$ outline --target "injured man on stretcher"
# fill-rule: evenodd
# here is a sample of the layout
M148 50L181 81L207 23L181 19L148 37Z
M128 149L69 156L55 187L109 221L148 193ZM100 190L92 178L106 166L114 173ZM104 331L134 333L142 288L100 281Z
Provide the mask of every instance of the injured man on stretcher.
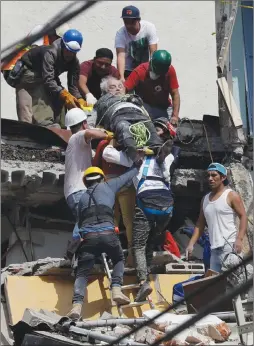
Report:
M125 95L125 89L122 82L111 76L110 76L102 80L101 87L102 95L96 104L95 107L97 114L96 126L103 127L105 130L113 132L117 141L123 148L128 158L135 162L139 159L138 149L144 149L145 154L155 154L157 163L159 164L163 163L166 156L170 153L172 146L172 140L169 140L164 143L157 133L155 127L143 105L142 100L136 95Z

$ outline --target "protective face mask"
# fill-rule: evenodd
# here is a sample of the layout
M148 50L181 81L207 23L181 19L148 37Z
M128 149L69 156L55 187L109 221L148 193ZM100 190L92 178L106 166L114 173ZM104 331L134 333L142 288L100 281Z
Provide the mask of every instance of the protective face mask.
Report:
M154 71L149 71L149 75L152 80L155 80L159 78L160 76L153 72Z

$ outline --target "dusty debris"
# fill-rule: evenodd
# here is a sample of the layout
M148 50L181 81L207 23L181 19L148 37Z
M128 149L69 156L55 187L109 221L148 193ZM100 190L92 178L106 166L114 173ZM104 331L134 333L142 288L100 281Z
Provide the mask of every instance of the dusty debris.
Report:
M198 332L203 335L210 337L215 341L227 341L231 333L231 330L227 324L223 321L217 317L213 315L209 315L198 322L197 321L196 327Z
M28 161L32 161L57 162L64 162L63 150L59 148L49 149L41 149L23 148L12 145L6 144L2 145L1 146L1 159L4 160L15 160Z

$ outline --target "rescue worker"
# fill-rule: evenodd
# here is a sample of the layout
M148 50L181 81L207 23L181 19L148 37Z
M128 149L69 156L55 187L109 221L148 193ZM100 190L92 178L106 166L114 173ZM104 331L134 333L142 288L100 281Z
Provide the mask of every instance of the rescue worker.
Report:
M140 284L140 288L134 301L139 302L144 301L152 291L149 281L150 266L152 261L154 248L164 243L166 228L172 216L173 204L173 198L170 186L170 182L176 166L176 161L179 149L175 147L165 159L163 172L157 162L155 156L145 156L143 163L140 168L137 175L133 178L133 182L136 189L136 204L133 223L133 229L132 248L138 280ZM132 165L132 161L126 156L124 152L120 152L111 146L107 146L103 152L103 157L108 163L112 163L129 167ZM159 135L165 140L172 140L175 136L175 132L174 128L167 119L157 119L154 124ZM166 169L168 173L165 178Z
M16 87L17 103L17 111L19 120L44 126L50 126L54 125L60 127L57 123L59 122L59 115L64 104L68 110L70 108L86 106L86 102L82 98L78 90L79 66L79 62L75 54L80 51L83 40L82 34L78 31L74 29L67 30L62 38L57 40L50 46L45 46L35 47L22 56L21 60L23 64L24 71L21 77L20 81ZM62 87L59 77L63 72L67 72L68 87L69 92Z
M116 197L116 201L114 211L115 225L119 227L121 215L122 216L123 226L124 224L126 234L128 250L128 255L126 259L126 267L133 267L132 244L132 228L133 216L135 207L136 199L136 192L132 183L130 186L125 186L117 193ZM101 140L97 147L95 155L92 162L94 166L100 167L103 171L107 180L107 181L120 175L125 173L128 168L121 165L116 164L112 163L108 163L102 156L105 148L112 143L113 147L120 151L122 149L114 139L109 142L108 140Z
M64 189L65 198L68 205L72 212L73 216L77 219L77 207L81 196L86 188L82 181L84 171L92 165L92 158L91 139L112 139L112 135L98 129L91 129L87 128L87 114L79 108L73 108L66 113L65 122L66 127L70 128L72 135L69 140L65 155L65 166ZM78 227L76 224L73 233L74 237L78 242L71 243L68 250L69 254L71 258L77 245L79 242L79 232Z
M207 175L208 181L211 191L202 199L199 217L195 227L194 232L186 250L186 256L187 258L192 254L194 245L202 235L207 224L211 248L210 269L211 269L217 272L221 272L222 265L228 254L233 253L239 254L242 252L243 244L243 239L246 233L247 227L247 217L241 197L234 191L228 187L229 183L227 176L227 170L221 163L211 163L207 170ZM239 230L237 230L235 219L237 215L240 221L239 226Z
M138 157L137 145L133 135L130 131L130 125L142 122L149 134L148 140L145 145L149 148L145 153L156 153L158 162L162 163L165 157L165 153L167 146L167 142L162 146L163 142L157 134L154 126L143 106L142 100L135 95L125 95L125 91L122 82L112 77L108 77L103 80L101 84L102 96L96 104L97 116L97 125L103 126L107 130L112 131L115 135L117 141L121 146L125 148L127 156L134 162Z
M119 78L119 73L117 69L112 65L113 57L113 53L110 49L106 48L101 48L96 51L95 56L92 60L84 61L86 62L81 63L80 67L79 88L82 95L86 100L88 105L94 105L101 96L101 92L100 85L102 78L110 75L114 77Z
M103 171L97 167L89 167L84 173L83 181L87 189L81 197L78 207L78 223L81 236L83 240L77 252L78 262L75 278L73 300L72 299L73 306L68 315L71 319L76 320L80 318L83 301L87 284L88 276L95 263L95 259L105 252L113 262L113 268L111 285L112 295L112 299L119 305L131 303L129 298L122 293L121 288L123 280L124 266L124 256L120 242L115 232L113 210L116 193L137 174L138 170L135 165L123 175L105 182L105 177Z
M148 62L153 53L157 48L158 39L155 26L151 23L147 21L141 20L140 12L138 8L134 6L125 6L122 11L122 18L125 25L117 31L115 39L115 45L117 56L117 67L120 74L120 79L124 82L134 68L144 62Z
M135 68L124 83L127 92L134 90L136 94L140 96L144 102L144 106L152 119L163 117L170 118L171 124L177 124L179 118L180 102L179 86L175 69L171 63L171 54L165 50L158 50L153 53L150 61L142 64ZM169 97L171 94L172 102Z
M8 79L10 73L13 69L17 61L28 51L32 48L38 46L46 45L50 45L56 40L62 37L63 35L69 28L68 24L63 24L63 25L53 30L46 35L32 43L31 46L27 47L23 49L10 61L2 66L1 68L1 72L3 72L3 75L5 79L10 86L14 87L14 85L12 85L12 81ZM42 30L43 26L43 25L39 24L34 27L27 36L28 37L38 33Z

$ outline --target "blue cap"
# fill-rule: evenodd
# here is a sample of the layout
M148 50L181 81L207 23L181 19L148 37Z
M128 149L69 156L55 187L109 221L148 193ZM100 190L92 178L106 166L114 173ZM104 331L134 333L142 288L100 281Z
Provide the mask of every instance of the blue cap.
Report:
M216 171L220 173L225 176L227 176L227 169L222 164L218 163L211 163L208 168L207 171ZM225 186L229 184L228 178L227 180L226 178L223 182Z
M122 15L121 18L127 18L125 19L129 18L136 19L140 18L140 12L138 8L134 6L127 6L125 7L124 7L122 11Z

